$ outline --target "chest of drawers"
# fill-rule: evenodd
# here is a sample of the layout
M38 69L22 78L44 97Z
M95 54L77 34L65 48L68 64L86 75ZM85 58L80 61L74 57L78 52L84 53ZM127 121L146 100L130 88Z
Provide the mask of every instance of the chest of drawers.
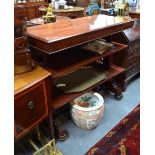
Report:
M39 10L39 7L44 6L46 6L47 8L48 4L45 0L45 2L34 2L20 3L18 5L18 3L14 5L14 9L15 8L19 8L17 13L16 9L15 10L15 14L18 14L16 15L21 16L20 14L21 10L20 11L21 7L22 7L24 11L23 14L25 18L26 16L26 20L30 20L36 18L41 17Z
M126 62L126 78L125 83L127 84L129 80L131 80L134 76L140 72L140 21L139 19L135 19L134 22L134 26L132 28L124 30L112 36L112 40L114 41L128 45L128 52Z

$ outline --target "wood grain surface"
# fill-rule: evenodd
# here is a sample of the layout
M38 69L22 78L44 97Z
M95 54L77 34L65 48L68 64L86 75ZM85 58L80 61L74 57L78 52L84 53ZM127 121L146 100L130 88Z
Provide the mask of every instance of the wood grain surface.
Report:
M33 70L33 71L22 74L16 75L14 78L14 95L16 95L20 93L34 85L38 83L47 77L51 75L51 73L44 69L38 66L36 66Z
M41 40L47 43L49 43L64 39L83 34L87 33L92 32L99 29L106 29L106 28L118 25L121 25L125 28L123 29L127 28L132 27L133 23L132 23L133 21L129 19L125 18L119 18L111 16L101 15L95 15L93 16L85 17L69 20L63 21L60 23L53 23L42 25L37 26L29 27L27 33L28 31L28 36L30 36L39 40Z

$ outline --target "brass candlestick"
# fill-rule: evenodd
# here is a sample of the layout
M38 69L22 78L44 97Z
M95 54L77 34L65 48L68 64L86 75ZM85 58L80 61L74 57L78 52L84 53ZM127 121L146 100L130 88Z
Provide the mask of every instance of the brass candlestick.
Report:
M53 8L52 10L52 7L50 3L47 9L47 14L41 18L45 19L44 20L44 23L51 23L56 22L56 18L52 12Z

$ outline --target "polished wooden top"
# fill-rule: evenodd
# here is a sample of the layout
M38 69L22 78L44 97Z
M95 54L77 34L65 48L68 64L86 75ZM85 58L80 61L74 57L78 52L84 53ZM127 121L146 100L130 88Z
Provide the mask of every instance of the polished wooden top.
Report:
M28 72L23 74L15 75L14 80L14 95L16 95L20 93L34 85L41 81L47 77L51 75L51 73L44 69L38 66L37 66L30 72Z
M95 31L98 30L103 30L107 31L108 29L109 28L117 26L118 27L119 26L120 27L117 31L132 27L133 26L133 22L131 19L125 18L120 18L111 16L101 15L96 15L92 16L89 16L75 19L69 20L65 20L60 23L53 23L42 25L30 27L27 30L27 35L31 37L47 43L49 43L61 40L68 38L68 39L79 35L85 35L86 33L90 33Z

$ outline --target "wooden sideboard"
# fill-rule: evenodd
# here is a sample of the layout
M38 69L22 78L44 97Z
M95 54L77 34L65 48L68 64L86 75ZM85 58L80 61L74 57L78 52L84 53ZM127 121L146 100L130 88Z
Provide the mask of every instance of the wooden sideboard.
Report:
M83 91L78 93L74 93L66 94L61 92L53 86L52 97L53 100L51 105L54 110L58 109L75 98L79 96L88 91L92 90L103 83L111 81L116 76L124 73L125 69L124 70L125 64L125 58L127 51L127 47L126 45L114 43L115 44L115 48L109 52L101 55L91 54L93 53L88 53L81 49L81 46L93 40L104 37L125 29L129 28L133 26L133 21L123 18L122 19L103 15L96 15L89 17L84 17L66 21L62 21L61 23L54 23L36 26L28 28L28 39L32 53L32 58L39 62L42 66L48 69L52 74L53 80L75 70L79 69L81 67L89 65L97 62L98 61L102 61L101 67L105 68L109 71L109 75L106 80L104 80Z
M19 140L21 138L26 134L28 133L40 123L44 120L48 118L50 121L50 125L51 137L54 138L53 121L51 112L49 106L51 103L51 93L50 89L51 81L50 76L51 78L51 73L44 69L38 66L36 66L33 70L33 71L22 74L16 75L14 78L14 112L15 132L15 141Z
M125 85L136 75L140 72L140 21L139 19L135 19L134 22L134 26L132 28L125 30L122 31L113 35L112 36L112 40L121 43L128 45L128 52L127 59L126 72L126 76Z

